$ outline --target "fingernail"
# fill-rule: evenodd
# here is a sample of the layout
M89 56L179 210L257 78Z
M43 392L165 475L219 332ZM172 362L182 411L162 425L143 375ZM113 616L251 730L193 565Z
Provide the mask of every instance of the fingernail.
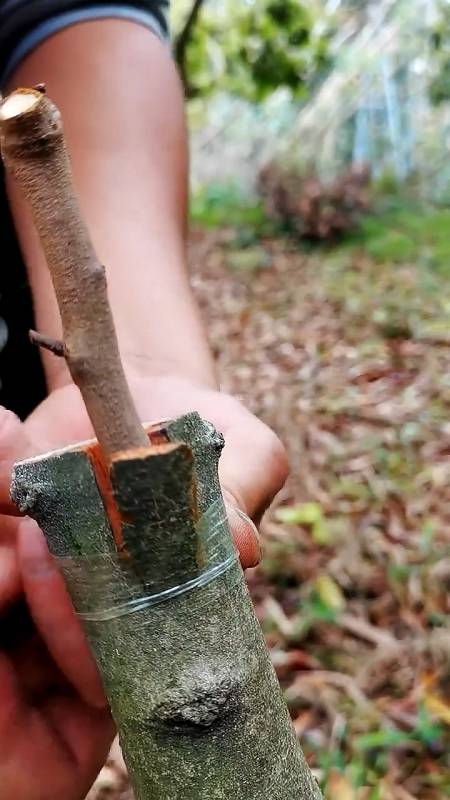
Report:
M235 544L239 552L242 568L246 569L257 566L261 559L261 542L258 530L252 520L237 506L226 503L229 522Z
M260 541L260 535L257 527L251 518L237 506L235 506L234 509L237 514L243 522L251 528L254 534L258 541Z

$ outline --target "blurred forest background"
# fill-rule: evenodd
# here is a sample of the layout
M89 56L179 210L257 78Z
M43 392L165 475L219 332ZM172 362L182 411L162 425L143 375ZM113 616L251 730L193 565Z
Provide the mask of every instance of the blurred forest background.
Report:
M175 51L186 86L192 155L191 259L194 287L204 313L224 389L236 394L279 433L290 453L292 476L263 523L265 555L262 565L249 576L251 590L299 737L327 800L436 800L450 796L450 193L450 1L439 0L173 0ZM94 797L108 797L117 784L117 767L110 766L101 774Z

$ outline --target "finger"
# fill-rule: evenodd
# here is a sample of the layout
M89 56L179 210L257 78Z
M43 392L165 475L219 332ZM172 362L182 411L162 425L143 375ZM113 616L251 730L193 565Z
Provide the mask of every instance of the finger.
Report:
M16 553L16 541L18 525L20 524L19 518L5 515L0 515L0 614L4 612L10 604L17 600L21 590L20 577Z
M12 730L17 721L24 710L24 705L23 698L18 681L11 663L8 657L0 653L0 740L2 743L2 757L4 757L5 743L9 741L12 734Z
M253 520L258 521L286 480L288 472L286 454L280 441L270 429L248 412L241 412L238 424L227 427L225 435L225 445L219 466L220 479L223 489L234 498L236 506L243 510Z
M9 655L17 677L20 683L21 689L28 702L34 705L40 702L47 694L50 689L67 689L67 682L55 663L51 658L41 637L35 632L34 636L16 647Z
M10 495L10 488L12 471L15 462L30 457L36 450L23 424L15 414L0 406L0 513L19 515L19 511L12 501Z
M39 442L39 452L46 452L91 438L95 435L88 417L81 394L77 387L72 384L55 390L28 416L24 424L28 434L34 442Z
M7 613L0 616L0 637L1 649L6 653L14 652L24 643L28 641L36 635L35 627L26 604L26 600L21 591L16 601L7 611Z
M14 602L18 598L20 590L20 577L15 548L12 544L0 546L0 614L3 614Z
M54 661L72 685L86 702L97 707L104 707L106 702L98 671L89 649L80 623L74 611L62 577L59 572L55 561L49 552L43 535L36 523L27 519L22 522L19 528L18 539L19 563L23 586L32 618Z
M255 525L244 512L231 502L229 500L226 505L228 520L233 539L239 553L241 565L244 570L256 566L259 562L261 558L261 546L259 534Z
M72 768L75 761L77 773L77 778L74 782L77 786L76 797L85 796L98 774L100 768L105 762L116 731L109 710L105 709L101 710L84 705L75 697L59 695L47 699L40 707L46 718L51 720L52 727L59 735L61 741L65 742L72 755Z

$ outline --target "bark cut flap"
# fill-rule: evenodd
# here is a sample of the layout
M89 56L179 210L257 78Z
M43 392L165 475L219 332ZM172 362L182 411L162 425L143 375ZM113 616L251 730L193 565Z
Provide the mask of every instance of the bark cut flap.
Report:
M168 444L155 447L134 456L129 452L114 460L111 467L111 481L117 506L123 523L122 531L124 548L136 572L145 577L145 583L151 587L168 584L173 586L190 580L198 575L201 558L196 527L198 513L192 452L188 446L183 444Z

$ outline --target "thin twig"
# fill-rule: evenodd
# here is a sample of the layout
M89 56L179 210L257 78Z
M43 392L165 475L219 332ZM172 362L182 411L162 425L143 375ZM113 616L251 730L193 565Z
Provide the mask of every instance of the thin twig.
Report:
M186 89L188 95L189 91L186 67L186 56L187 48L200 13L204 0L195 0L188 15L184 26L175 43L175 56L180 72L183 83Z
M39 333L34 330L29 330L29 338L31 343L39 347L47 350L51 352L56 356L61 357L65 357L65 351L64 344L61 340L57 340Z
M399 642L389 632L378 629L367 621L359 617L354 616L350 614L341 614L336 622L348 632L373 644L378 646L399 647Z
M2 155L7 168L15 177L30 205L34 222L40 237L55 290L63 327L63 351L71 376L81 391L86 408L106 460L110 461L116 452L148 447L148 440L139 419L123 370L112 313L108 300L105 270L98 260L75 194L59 111L43 92L43 86L33 89L18 89L4 100L0 107L0 124ZM49 340L45 336L38 344L54 351L53 343L48 348ZM61 353L59 343L55 352Z

